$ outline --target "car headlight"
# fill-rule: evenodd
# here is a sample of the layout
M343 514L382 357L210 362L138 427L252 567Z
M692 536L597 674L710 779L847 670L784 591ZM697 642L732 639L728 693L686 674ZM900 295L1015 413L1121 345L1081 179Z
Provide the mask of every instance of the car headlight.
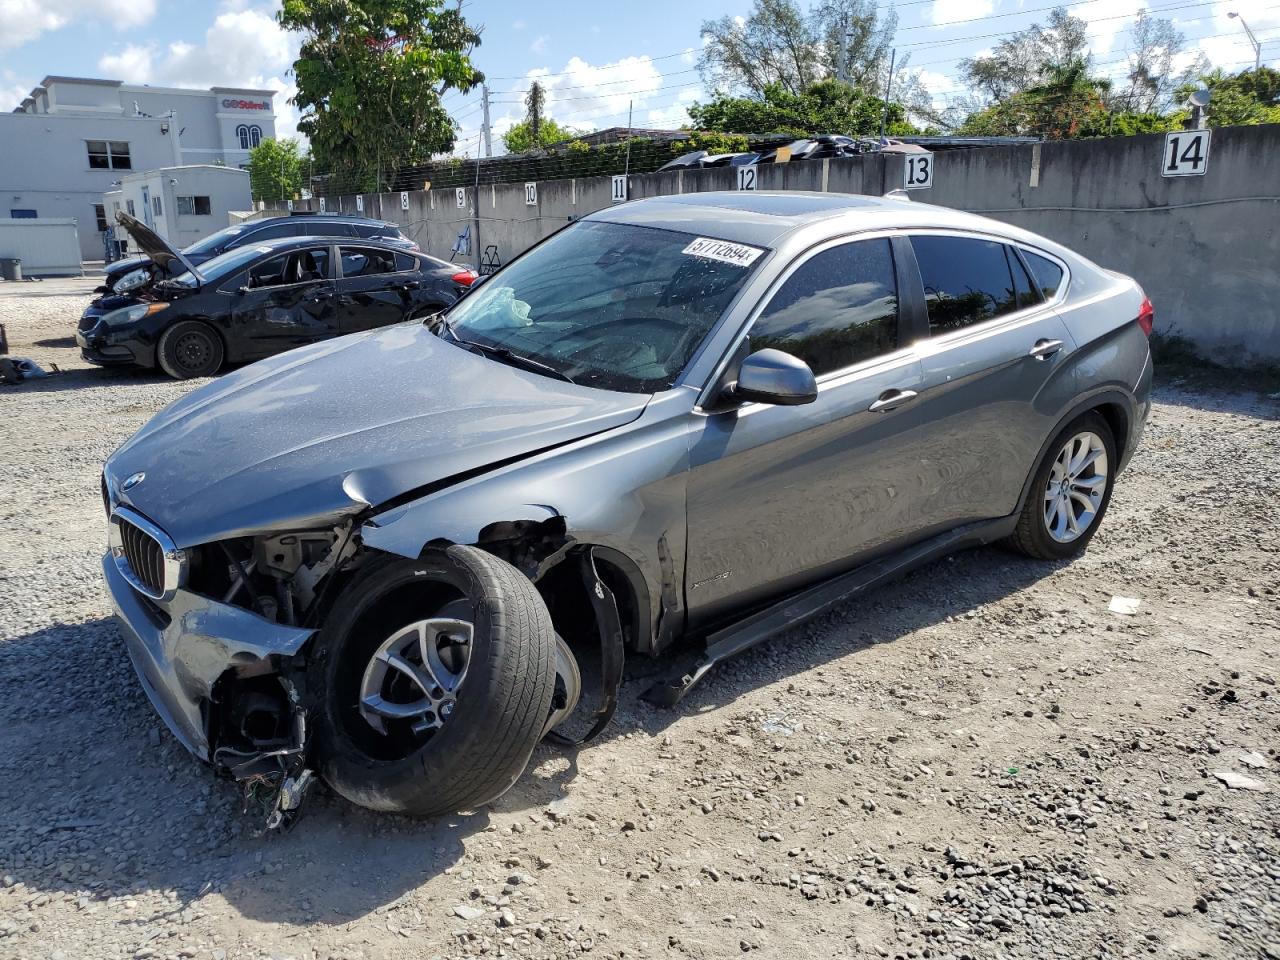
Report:
M150 272L145 269L136 269L127 273L114 284L114 292L119 293L128 292L143 286L150 280Z
M103 315L102 322L108 326L118 326L137 322L147 316L167 309L169 303L142 303L112 311Z

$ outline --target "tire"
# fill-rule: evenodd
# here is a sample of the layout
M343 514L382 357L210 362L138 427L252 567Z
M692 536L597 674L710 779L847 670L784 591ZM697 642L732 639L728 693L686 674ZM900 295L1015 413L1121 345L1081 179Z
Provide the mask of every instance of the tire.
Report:
M555 689L556 636L548 610L530 581L511 565L474 547L454 546L414 560L380 557L358 573L335 601L313 651L308 671L308 714L315 729L313 762L328 785L351 802L375 810L425 817L475 809L498 798L518 780L543 732ZM405 634L425 652L427 634L406 634L416 623L444 619L454 623L471 622L470 642L442 648L446 654L468 650L453 687L440 692L457 698L410 721L365 711L367 691L374 689L391 701L392 685L409 675L380 667L376 654ZM414 704L424 686L404 683ZM417 733L410 723L439 725ZM444 677L439 665L423 676Z
M1110 502L1117 459L1114 437L1106 419L1091 411L1071 422L1056 435L1034 473L1029 491L1015 530L1006 542L1010 547L1030 557L1048 560L1062 560L1081 554L1098 530ZM1074 460L1065 448L1071 443L1083 463L1094 457L1091 465L1079 471L1079 485L1073 482L1070 465ZM1053 499L1055 486L1059 491L1069 489L1072 493ZM1090 437L1090 450L1083 450L1082 437ZM1089 514L1083 504L1090 500L1093 512ZM1094 456L1100 446L1102 456ZM1100 485L1101 492L1092 497Z
M213 376L222 366L225 353L221 338L211 326L200 321L187 320L175 323L164 330L157 344L156 354L159 365L170 377L178 380Z

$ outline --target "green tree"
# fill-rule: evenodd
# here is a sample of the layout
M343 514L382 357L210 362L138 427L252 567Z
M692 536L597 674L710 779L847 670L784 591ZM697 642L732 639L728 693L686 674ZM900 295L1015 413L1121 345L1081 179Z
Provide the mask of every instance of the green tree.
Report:
M824 0L805 12L792 0L755 0L749 14L741 20L730 15L702 23L703 48L698 68L709 85L752 96L762 96L767 88L776 87L796 95L826 77L842 77L855 84L882 87L888 66L890 45L898 20L892 9L881 15L875 0Z
M286 138L281 140L267 139L249 151L249 167L251 191L254 200L296 199L300 196L305 160L297 138Z
M1000 41L989 55L961 60L958 69L967 86L975 92L976 98L968 107L975 110L1043 86L1080 65L1087 71L1091 65L1085 21L1069 15L1063 7L1051 10L1046 27L1037 23Z
M1280 71L1265 67L1257 71L1249 69L1233 75L1217 69L1202 75L1197 82L1188 82L1179 87L1176 96L1179 103L1183 103L1193 90L1203 86L1209 90L1211 99L1208 109L1208 122L1211 127L1273 123L1280 123ZM1181 109L1174 115L1180 122L1188 117L1187 109Z
M878 134L884 109L883 99L855 86L833 79L826 79L811 84L801 92L795 94L778 84L768 85L759 96L733 97L718 93L706 104L696 103L689 108L689 113L696 127L703 130L742 133L780 133L800 137L826 133L838 133L854 136L869 136ZM907 121L905 108L900 103L889 103L887 133L904 134L916 132Z
M536 136L534 133L531 120L527 119L516 124L504 133L502 138L504 146L509 153L521 153L536 149L541 149L579 137L584 131L562 126L548 117L541 120Z
M1039 83L1008 95L995 103L968 116L958 129L961 134L983 136L1038 136L1047 139L1068 139L1086 135L1085 130L1102 130L1107 116L1106 99L1110 89L1107 81L1089 77L1086 60L1079 59L1065 65L1057 65L1046 71Z
M278 17L281 27L304 33L299 59L293 64L299 90L293 101L303 112L297 128L309 137L317 165L328 172L341 189L390 189L391 174L399 167L426 162L433 154L452 150L456 126L440 102L440 94L452 87L466 92L484 77L470 62L470 53L479 43L479 31L464 20L459 9L444 9L444 0L285 0Z

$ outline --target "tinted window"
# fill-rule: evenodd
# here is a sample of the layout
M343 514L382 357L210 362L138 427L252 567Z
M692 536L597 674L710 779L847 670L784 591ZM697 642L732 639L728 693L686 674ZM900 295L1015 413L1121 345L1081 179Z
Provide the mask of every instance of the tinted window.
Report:
M1036 284L1047 299L1052 298L1056 293L1062 282L1064 274L1062 268L1052 261L1023 248L1022 252L1027 261L1036 280Z
M898 306L892 254L887 238L844 244L813 256L794 272L770 302L749 333L751 351L770 347L785 351L802 359L819 375L895 350L898 344Z
M302 222L302 232L309 235L343 237L359 236L351 224L329 220L313 221Z
M292 284L324 279L327 275L328 249L321 247L294 252L267 260L251 268L249 272L249 287L258 288Z
M1016 294L1003 243L971 238L932 236L917 236L911 238L925 292L931 335L940 335L991 319L1018 309Z
M366 248L351 248L343 247L341 251L343 276L347 278L396 272L396 257L391 252Z
M419 269L419 263L416 258L410 256L405 254L395 254L396 271L401 272L405 272Z
M1005 250L1010 269L1012 273L1019 307L1027 307L1035 305L1041 302L1042 298L1016 251L1011 247L1006 247Z
M254 231L244 242L255 242L269 239L299 235L299 231L295 224L285 222L267 226Z

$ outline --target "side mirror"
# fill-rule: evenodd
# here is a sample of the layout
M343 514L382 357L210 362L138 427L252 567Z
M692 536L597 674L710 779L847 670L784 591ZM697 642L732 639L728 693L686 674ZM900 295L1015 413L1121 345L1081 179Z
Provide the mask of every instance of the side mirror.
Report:
M816 379L810 367L797 357L779 350L768 348L751 354L742 361L737 380L726 385L723 392L726 399L739 403L754 402L775 405L801 405L814 402L817 397Z

